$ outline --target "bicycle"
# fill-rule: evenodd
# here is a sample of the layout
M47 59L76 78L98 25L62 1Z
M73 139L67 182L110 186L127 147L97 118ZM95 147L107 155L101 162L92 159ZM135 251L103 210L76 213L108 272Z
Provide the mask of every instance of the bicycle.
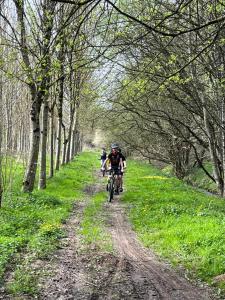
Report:
M113 199L114 194L115 190L116 178L116 174L115 170L111 169L111 170L106 171L111 173L110 174L109 181L107 185L107 190L109 194L108 197L108 202L111 202ZM118 192L119 194L119 191Z

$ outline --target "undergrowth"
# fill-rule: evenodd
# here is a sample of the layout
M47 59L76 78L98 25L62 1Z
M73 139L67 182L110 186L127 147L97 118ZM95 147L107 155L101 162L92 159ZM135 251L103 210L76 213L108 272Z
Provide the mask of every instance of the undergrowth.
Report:
M195 187L211 192L215 194L218 194L218 188L215 182L212 181L199 166L196 166L191 169L183 179L183 181ZM162 169L162 173L166 175L167 176L175 176L173 173L173 169L171 165L168 165ZM205 169L212 175L213 174L212 165L210 162L205 162L204 165Z

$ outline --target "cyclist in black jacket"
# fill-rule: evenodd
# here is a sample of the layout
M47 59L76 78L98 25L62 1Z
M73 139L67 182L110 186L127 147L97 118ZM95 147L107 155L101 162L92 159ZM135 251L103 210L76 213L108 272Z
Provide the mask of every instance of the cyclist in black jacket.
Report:
M117 189L116 187L115 193L117 194L119 193L119 189L121 185L121 181L122 175L121 175L123 171L123 167L122 154L118 151L119 148L117 144L112 144L111 147L111 152L108 156L103 165L103 169L104 169L107 162L109 162L110 168L110 169L115 171L115 173L117 176L117 185L116 183Z

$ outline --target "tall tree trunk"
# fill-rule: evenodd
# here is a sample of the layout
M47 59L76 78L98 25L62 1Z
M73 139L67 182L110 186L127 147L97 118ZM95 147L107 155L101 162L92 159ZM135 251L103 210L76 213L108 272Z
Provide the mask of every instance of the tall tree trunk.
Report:
M73 130L72 135L72 140L71 144L72 142L71 153L71 160L74 158L75 154L75 144L76 134L75 130Z
M56 162L55 169L58 170L59 170L60 163L61 149L61 145L62 121L62 112L63 96L63 92L64 78L61 78L59 86L59 90L58 103L57 107L58 113L58 122L57 139L56 156Z
M59 59L61 67L61 68L60 72L61 76L59 83L59 91L57 107L58 113L58 123L57 142L56 160L56 164L55 169L58 170L59 170L60 163L61 147L61 136L63 120L62 121L63 115L63 111L62 106L63 108L64 90L64 81L65 79L63 73L64 75L64 48L62 44L62 48L61 51L59 55Z
M56 104L53 104L51 108L50 123L50 171L49 176L50 178L53 177L54 173L54 105Z
M9 100L10 99L6 99L5 101L6 115L6 124L7 128L6 133L6 148L8 153L11 153L12 149L13 149L12 144L13 144L12 141L12 106Z
M67 148L66 159L66 163L68 163L71 159L71 154L72 150L71 152L72 136L72 132L74 117L75 109L71 103L70 110L70 121L68 134L67 143Z
M78 107L79 106L75 105L75 109L74 118L73 127L72 142L71 158L72 160L76 154L76 139L77 133L78 113L77 111Z
M66 139L66 129L64 124L63 126L63 150L62 161L62 165L66 164L65 163L66 155L67 142L69 141Z
M222 178L223 182L223 187L222 196L224 196L225 179L225 147L225 99L223 96L221 106L221 131L222 147L222 163L221 161L223 173L222 175L224 177Z
M26 192L30 192L33 190L34 186L35 179L38 161L39 150L40 138L40 121L39 119L40 115L40 111L42 99L34 99L33 101L31 113L31 131L32 129L31 136L29 160L27 169L23 183L23 191Z
M2 127L0 123L0 207L2 207L2 202L3 192L3 188L2 173L2 150L1 152L2 144ZM1 112L0 110L0 114L1 116Z
M47 147L46 149L47 143L48 124L48 113L49 109L47 100L45 98L44 104L43 102L44 108L43 106L42 122L41 141L41 151L40 170L39 185L39 189L45 189L46 187L46 159Z
M223 197L224 193L224 187L223 180L221 176L220 164L217 153L216 141L215 134L213 131L211 124L210 124L208 112L206 107L205 106L205 100L203 100L203 111L205 127L207 134L209 144L210 156L213 166L213 171L216 183L221 196Z
M60 116L58 116L58 122L57 139L56 156L56 161L55 170L59 170L60 163L61 149L61 140L62 124L62 117Z
M2 114L2 80L0 76L0 208L2 205L3 189L2 172L2 119L3 121Z
M69 129L67 142L67 146L66 157L65 162L68 163L71 159L71 154L70 156L71 152L71 147L72 131L72 127L70 123Z

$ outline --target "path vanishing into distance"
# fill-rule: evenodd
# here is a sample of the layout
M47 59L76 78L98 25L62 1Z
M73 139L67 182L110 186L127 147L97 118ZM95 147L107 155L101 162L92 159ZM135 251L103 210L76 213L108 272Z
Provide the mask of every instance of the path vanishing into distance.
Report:
M30 296L24 295L19 298L10 296L6 294L1 295L0 299L33 299L66 300L72 299L81 300L85 299L89 300L102 299L113 300L126 299L132 300L136 299L149 300L163 299L170 300L202 300L217 299L208 287L204 286L196 286L183 277L184 272L180 271L176 273L167 263L160 261L154 253L142 246L138 240L126 216L126 208L120 200L120 196L116 196L112 203L105 202L100 217L105 220L105 227L112 238L113 251L103 251L94 245L84 246L81 235L79 234L83 213L91 198L96 194L104 190L106 179L99 176L97 184L86 187L86 200L75 204L73 212L70 218L64 226L67 235L61 241L60 247L48 261L37 261L36 263L39 269L44 269L46 275L40 280L39 284L40 294L35 298Z

